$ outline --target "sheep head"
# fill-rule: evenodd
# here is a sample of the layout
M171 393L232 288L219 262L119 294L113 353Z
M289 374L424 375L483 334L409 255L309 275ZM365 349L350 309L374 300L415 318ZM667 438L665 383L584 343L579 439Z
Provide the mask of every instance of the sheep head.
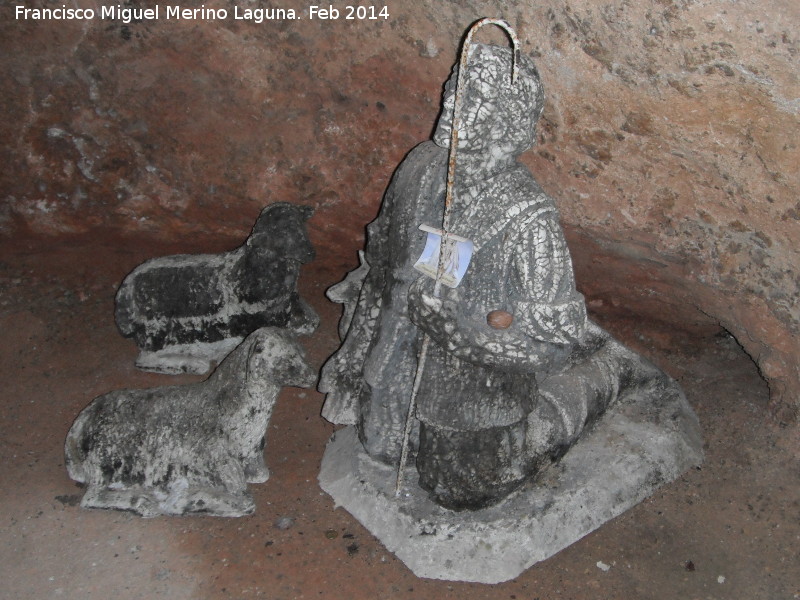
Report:
M270 383L280 386L311 387L316 383L317 373L307 362L302 349L297 342L294 336L282 329L267 327L258 330L250 335L247 340L250 345L248 353L246 377L247 385L252 389Z

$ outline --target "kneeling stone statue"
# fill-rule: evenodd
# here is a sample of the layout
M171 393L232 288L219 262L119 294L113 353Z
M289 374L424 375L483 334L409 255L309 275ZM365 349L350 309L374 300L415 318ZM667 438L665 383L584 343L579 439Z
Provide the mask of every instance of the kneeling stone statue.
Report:
M405 445L415 456L420 485L439 506L458 511L483 509L501 501L566 452L615 400L642 388L679 391L672 380L588 320L583 297L576 290L572 264L555 205L517 158L535 143L535 127L545 100L539 74L530 60L502 47L465 43L464 57L445 86L443 109L432 140L415 147L395 172L377 219L368 226L368 239L361 266L328 293L329 298L344 304L343 343L323 368L319 389L327 395L322 415L334 423L355 425L362 448L375 461L400 469ZM434 245L448 238L467 243L467 252L455 252L459 281L441 284L442 264L435 279L424 274L426 232L441 223L444 213L446 223Z

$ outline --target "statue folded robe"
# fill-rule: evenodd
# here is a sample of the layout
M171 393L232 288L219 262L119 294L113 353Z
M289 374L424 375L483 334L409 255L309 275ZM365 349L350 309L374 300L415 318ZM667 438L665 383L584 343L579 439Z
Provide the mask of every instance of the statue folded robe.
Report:
M427 141L413 149L397 170L386 193L380 214L367 228L367 244L364 255L365 264L358 268L361 277L350 277L330 291L328 295L340 298L351 307L346 313L353 313L341 346L324 366L319 387L327 396L322 415L333 423L357 425L361 442L372 457L390 464L398 464L415 368L419 331L408 319L407 295L409 287L420 275L412 266L424 247L425 235L418 230L419 224L435 222L443 204L447 150ZM412 442L416 445L416 430Z

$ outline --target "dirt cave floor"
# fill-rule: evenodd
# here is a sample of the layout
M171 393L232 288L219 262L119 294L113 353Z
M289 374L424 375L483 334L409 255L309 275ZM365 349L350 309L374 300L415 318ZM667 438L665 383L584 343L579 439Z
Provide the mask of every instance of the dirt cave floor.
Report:
M146 258L188 250L175 244L97 237L54 240L7 240L0 242L0 416L1 488L0 599L189 599L400 598L594 599L800 599L800 427L781 427L767 416L768 389L751 360L729 336L664 345L646 322L624 324L600 320L607 329L662 367L680 382L703 425L706 461L626 513L512 581L495 586L418 579L351 516L319 489L316 479L323 451L334 427L320 417L322 398L315 390L283 389L269 428L266 459L272 475L268 483L250 486L258 506L254 515L237 519L191 517L142 519L129 513L80 509L81 489L66 476L62 443L74 418L95 396L117 388L153 386L200 379L143 373L134 368L135 345L118 334L113 318L113 294L124 275ZM300 292L319 312L323 321L313 340L304 342L313 365L320 366L338 344L336 327L341 308L325 300L324 289L343 275L320 260L302 269ZM236 245L219 241L201 248L196 240L191 251L230 249Z

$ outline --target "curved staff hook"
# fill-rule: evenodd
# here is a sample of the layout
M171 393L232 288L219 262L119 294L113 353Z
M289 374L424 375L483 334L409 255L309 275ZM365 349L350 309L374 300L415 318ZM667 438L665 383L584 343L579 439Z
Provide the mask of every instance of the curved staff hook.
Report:
M445 202L442 226L442 237L436 278L433 293L437 298L441 291L441 281L447 264L445 246L448 233L453 199L456 159L464 91L468 67L469 53L474 33L483 26L493 24L503 29L510 38L512 45L512 70L511 85L517 84L520 57L519 42L515 32L505 20L489 18L481 18L470 27L462 45L454 103L450 143ZM416 401L424 370L431 336L424 332L413 385L410 402L405 424L400 460L394 494L399 497L404 481L404 474L408 456L409 439L415 413Z

